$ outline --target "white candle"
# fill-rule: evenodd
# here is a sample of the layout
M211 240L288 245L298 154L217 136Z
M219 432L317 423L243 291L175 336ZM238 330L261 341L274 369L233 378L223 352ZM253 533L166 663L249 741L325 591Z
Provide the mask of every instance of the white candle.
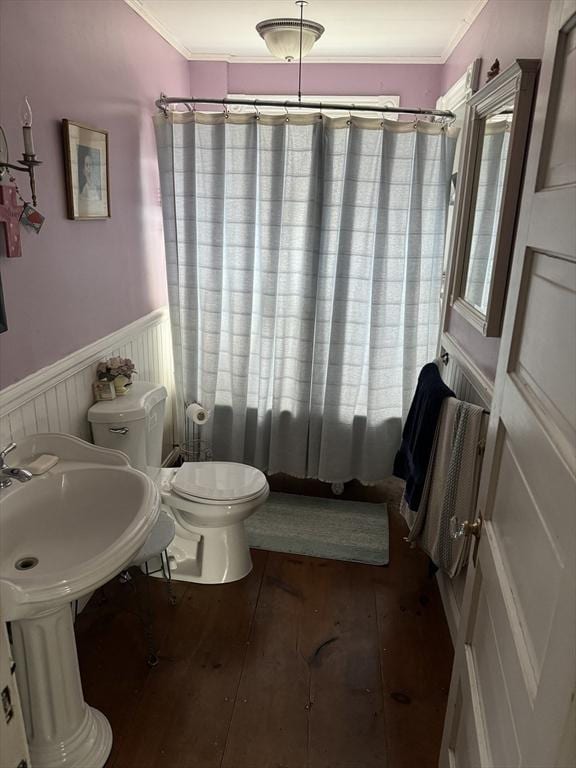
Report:
M24 154L29 155L34 155L35 153L31 126L23 126L24 150Z
M32 111L27 98L25 98L21 110L21 116L23 129L24 149L24 154L29 155L35 155L32 131Z

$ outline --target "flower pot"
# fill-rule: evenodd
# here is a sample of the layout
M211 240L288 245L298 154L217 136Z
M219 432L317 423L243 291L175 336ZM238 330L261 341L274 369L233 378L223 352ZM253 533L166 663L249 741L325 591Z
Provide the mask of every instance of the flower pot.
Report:
M127 385L129 385L131 382L129 378L121 374L115 378L113 382L115 391L117 396L121 396L127 394L128 390Z

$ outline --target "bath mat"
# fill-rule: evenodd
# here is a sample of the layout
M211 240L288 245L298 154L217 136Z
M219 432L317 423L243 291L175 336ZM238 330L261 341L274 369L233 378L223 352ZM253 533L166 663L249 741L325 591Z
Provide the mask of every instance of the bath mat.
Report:
M327 499L293 494L271 493L266 503L253 515L245 521L249 545L255 548L281 552L378 565L387 565L389 560L388 516L386 504Z

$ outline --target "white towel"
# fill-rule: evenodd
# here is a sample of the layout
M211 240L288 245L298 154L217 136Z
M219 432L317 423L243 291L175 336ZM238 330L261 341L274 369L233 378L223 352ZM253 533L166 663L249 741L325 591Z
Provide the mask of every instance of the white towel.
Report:
M482 407L463 402L455 398L447 398L443 403L434 440L431 460L428 469L420 505L416 513L409 510L403 501L401 511L411 529L407 541L417 543L430 557L434 563L452 578L466 562L469 549L469 537L452 540L449 529L451 517L457 516L460 522L472 521L474 517L482 454L480 447L484 427Z

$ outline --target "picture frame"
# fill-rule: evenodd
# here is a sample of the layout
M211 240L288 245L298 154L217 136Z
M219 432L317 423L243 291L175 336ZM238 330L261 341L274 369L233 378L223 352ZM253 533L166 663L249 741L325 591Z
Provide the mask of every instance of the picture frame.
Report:
M111 217L110 206L108 131L94 128L63 118L62 126L64 149L67 202L67 215L69 219L82 221L107 219Z

